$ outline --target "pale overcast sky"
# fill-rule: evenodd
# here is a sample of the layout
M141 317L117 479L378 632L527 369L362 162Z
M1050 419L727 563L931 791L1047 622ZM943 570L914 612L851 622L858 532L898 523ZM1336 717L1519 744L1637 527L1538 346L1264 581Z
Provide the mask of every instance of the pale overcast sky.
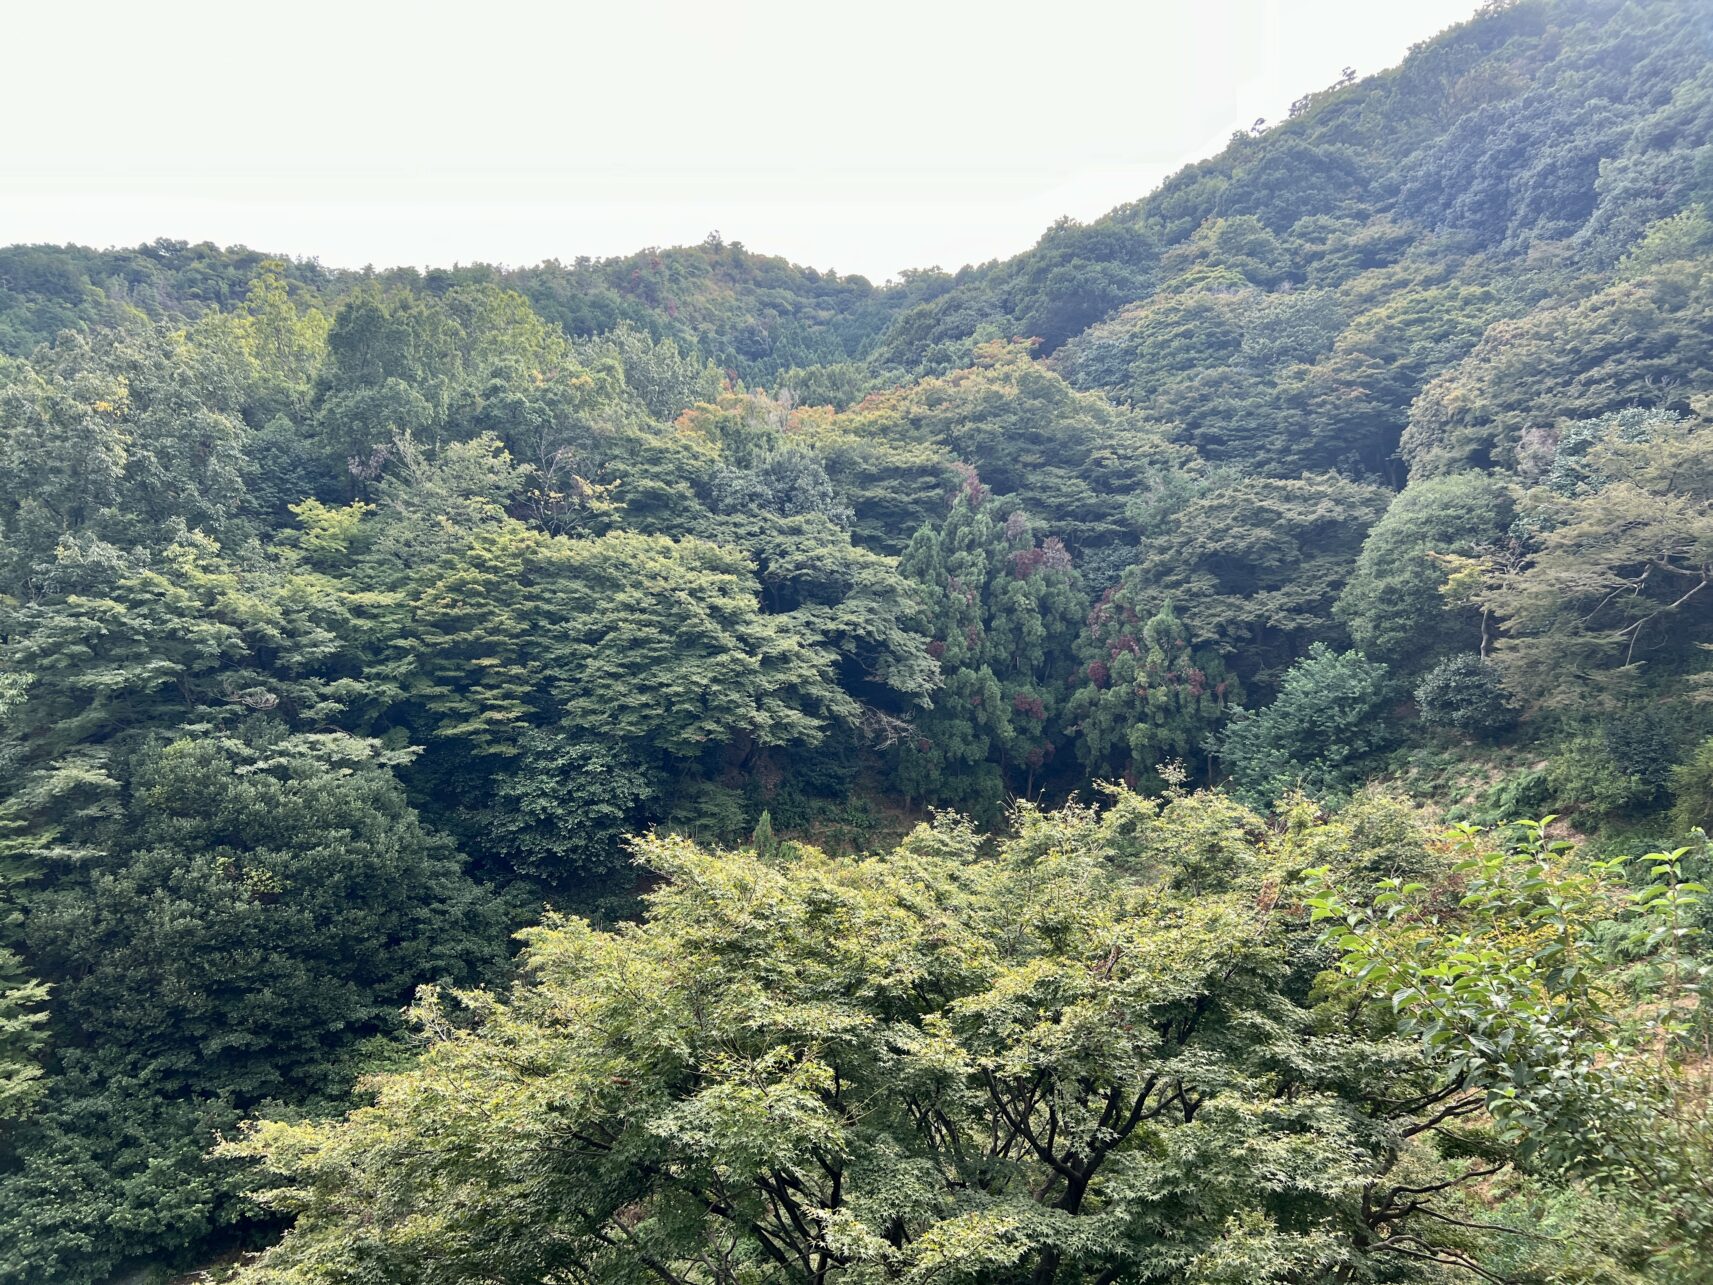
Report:
M1471 15L1476 0L982 0L874 0L838 6L806 0L614 0L608 3L221 2L13 3L0 23L9 56L0 85L0 240L132 244L162 236L251 246L347 267L485 261L518 264L700 241L709 231L806 264L885 279L905 267L974 263L1024 250L1060 214L1086 219L1143 194L1180 165L1215 152L1234 129L1283 114L1294 97L1333 82L1347 64L1364 75L1400 61L1410 46Z

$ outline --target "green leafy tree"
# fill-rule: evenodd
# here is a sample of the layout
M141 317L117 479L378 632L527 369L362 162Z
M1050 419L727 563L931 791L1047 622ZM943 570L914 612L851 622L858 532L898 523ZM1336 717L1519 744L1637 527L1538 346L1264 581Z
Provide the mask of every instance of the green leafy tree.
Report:
M418 983L470 981L498 962L500 918L462 872L457 851L421 826L388 767L400 757L342 734L287 735L258 728L245 738L203 735L140 751L116 771L124 791L119 812L82 818L83 857L43 854L52 881L29 891L25 938L32 963L54 987L50 1032L56 1068L35 1113L12 1132L0 1181L0 1280L99 1279L131 1258L178 1254L212 1231L251 1216L233 1166L203 1167L214 1133L254 1104L343 1091L363 1038L395 1031L399 1006ZM59 1192L58 1217L44 1217L48 1191Z
M1085 643L1091 654L1067 709L1067 718L1074 721L1078 752L1092 773L1098 776L1113 768L1129 776L1148 771L1169 760L1194 761L1205 759L1213 736L1230 710L1241 703L1242 691L1216 652L1194 646L1190 634L1168 602L1154 616L1142 621L1123 590L1109 594L1091 610Z
M110 851L86 873L32 894L27 930L32 956L55 985L59 1034L112 1064L147 1068L165 1087L214 1087L256 1099L327 1073L327 1051L366 1029L385 1029L399 997L418 981L470 975L471 961L491 958L478 897L461 876L457 852L421 826L388 768L401 757L341 733L282 735L258 728L247 738L184 739L139 754L129 770L124 812L96 828Z
M1672 818L1682 832L1700 828L1705 831L1713 828L1713 737L1697 745L1686 760L1671 770L1670 781L1674 802Z
M847 429L901 443L932 443L973 469L994 493L1012 498L1054 530L1074 551L1111 543L1132 534L1124 500L1168 470L1189 467L1192 453L1170 443L1162 429L1096 395L1078 392L1062 378L1031 359L1031 348L1020 344L990 343L976 349L970 368L871 397L834 421Z
M1250 479L1209 489L1189 502L1158 535L1148 541L1137 564L1125 572L1121 594L1143 619L1170 601L1193 638L1218 649L1250 690L1276 685L1282 673L1313 641L1339 637L1332 609L1357 559L1364 536L1383 510L1387 496L1381 488L1327 475L1288 480Z
M1275 701L1261 710L1233 718L1220 740L1220 754L1239 794L1263 806L1298 788L1316 797L1338 797L1358 783L1365 759L1392 739L1384 717L1388 667L1365 659L1355 651L1337 653L1322 643L1314 643L1305 657L1286 673Z
M37 1056L45 1041L46 1004L49 993L47 986L24 973L22 958L10 948L0 946L0 1137L10 1130L12 1122L26 1113L40 1095L42 1069Z
M830 721L854 722L861 710L837 684L835 657L795 619L762 614L750 565L741 553L696 540L680 541L615 532L596 540L567 543L556 551L553 582L543 595L554 622L542 645L556 708L586 735L683 760L743 737L770 745L817 742Z
M1577 478L1568 495L1546 485L1529 493L1534 535L1520 561L1489 573L1480 597L1505 632L1492 653L1511 688L1548 706L1599 710L1635 691L1648 665L1678 672L1700 668L1694 643L1704 635L1713 603L1707 587L1713 572L1713 525L1706 501L1713 496L1713 472L1708 465L1708 430L1703 420L1656 416L1635 424L1621 418L1609 421L1596 444L1573 443L1574 469L1560 469L1559 476Z
M1465 360L1436 377L1414 404L1400 450L1416 476L1518 462L1528 448L1531 428L1591 417L1632 406L1661 405L1656 389L1675 387L1692 390L1705 385L1709 333L1713 333L1713 291L1703 262L1671 264L1646 277L1615 283L1583 300L1548 300L1522 319L1496 322ZM1666 402L1666 409L1682 409L1683 403Z
M336 313L328 337L329 356L318 376L316 417L330 475L343 477L346 495L354 490L363 472L400 436L425 437L444 424L456 389L464 380L461 328L443 307L408 292L386 292L375 286L349 299Z
M416 1065L371 1080L374 1102L339 1121L262 1123L231 1154L261 1157L281 1181L269 1203L297 1217L292 1231L239 1278L259 1282L380 1279L536 1281L567 1272L594 1279L696 1280L709 1262L764 1282L977 1276L1000 1282L1092 1279L1298 1281L1350 1269L1383 1276L1416 1260L1470 1268L1526 1239L1476 1219L1463 1194L1523 1160L1517 1129L1495 1143L1471 1117L1499 1082L1458 1076L1454 1050L1419 1045L1355 996L1313 1008L1292 972L1368 945L1362 920L1327 953L1263 890L1307 850L1358 863L1357 831L1300 827L1278 841L1258 817L1215 795L1152 801L1118 789L1106 809L1022 810L997 852L951 816L919 828L885 859L837 859L798 845L772 861L752 853L706 854L680 838L647 841L642 857L661 879L641 925L610 933L558 917L528 934L524 981L509 994L418 1005L429 1046ZM1561 1041L1494 1053L1495 1063L1550 1073L1572 1064ZM1565 895L1567 920L1584 925L1593 903ZM1484 899L1509 922L1521 910L1514 896ZM1545 1030L1547 1011L1502 1019ZM1424 963L1447 958L1424 929ZM1514 994L1546 980L1540 964Z
M1477 558L1501 543L1511 520L1513 507L1502 480L1481 474L1461 473L1414 483L1397 497L1369 533L1335 610L1355 643L1367 655L1397 668L1400 673L1421 672L1448 652L1473 649L1484 640L1479 606L1446 595L1445 583L1456 567L1447 557Z
M23 602L0 604L9 637L0 654L9 670L32 677L4 732L30 765L41 766L66 753L91 751L136 734L196 722L223 722L270 710L300 723L361 725L398 695L390 677L369 672L364 661L386 621L377 601L306 566L264 561L245 565L229 559L211 539L179 528L162 533L171 542L154 554L126 553L95 538L67 539L40 573L38 593Z
M0 382L0 529L5 534L4 575L7 591L19 593L36 564L50 560L62 538L93 538L124 547L155 544L178 523L234 543L248 534L244 452L248 431L240 415L241 385L180 334L146 328L140 332L69 337L18 377Z
M545 586L554 579L563 549L551 538L518 523L501 522L476 532L465 548L445 558L414 596L407 646L415 653L410 697L424 712L426 729L473 755L514 755L520 734L552 711L545 692L547 676L543 668L550 611L543 600Z
M624 841L640 830L662 786L658 775L603 744L571 739L564 730L529 729L519 739L517 760L495 778L491 802L480 817L477 832L483 850L501 857L511 869L563 885L608 874L625 863Z
M764 810L758 819L749 845L759 858L770 859L779 855L780 842L775 835L770 812Z
M1474 737L1490 736L1509 728L1516 720L1515 704L1493 664L1478 655L1465 654L1448 658L1429 670L1415 690L1415 700L1422 720L1430 725L1447 727Z
M1696 950L1695 912L1707 891L1683 869L1688 849L1646 855L1640 887L1620 896L1614 884L1626 858L1581 864L1568 861L1570 843L1546 838L1548 819L1518 823L1507 841L1496 847L1473 826L1454 830L1459 896L1453 901L1428 884L1386 878L1366 897L1351 897L1325 869L1309 871L1311 918L1327 923L1322 941L1337 954L1335 992L1366 1009L1372 1027L1416 1041L1427 1095L1441 1121L1489 1116L1489 1148L1463 1179L1515 1163L1541 1174L1584 1179L1636 1205L1659 1237L1649 1278L1689 1282L1702 1274L1713 1231L1707 1163L1713 1148L1713 1125L1694 1061L1705 1052L1695 1015L1708 973ZM1388 1225L1400 1211L1399 1197L1433 1200L1436 1192L1403 1185L1378 1202L1371 1191L1364 1201L1382 1238L1372 1248L1426 1256L1430 1247ZM1652 959L1641 1012L1625 1012L1605 982L1615 952ZM1440 1263L1480 1269L1467 1252L1439 1252Z
M609 356L616 359L622 368L624 381L654 419L669 422L698 402L712 402L720 393L723 381L714 365L702 358L694 347L683 349L671 338L658 339L626 320L613 329L576 345L575 350L587 365Z
M753 561L762 609L769 615L783 616L837 654L840 685L863 705L862 718L903 715L920 706L939 681L939 669L920 631L918 591L895 560L854 545L849 535L819 512L794 515L767 514L730 520L716 528L724 544L744 549Z
M901 786L914 797L992 808L1002 790L1032 793L1038 775L1062 744L1061 716L1066 684L1073 663L1070 648L1088 604L1066 549L1056 538L1039 539L1021 508L1001 517L972 474L965 490L938 528L925 526L917 533L901 562L901 571L921 587L931 640L927 649L938 660L941 678L928 709L899 747L897 769Z
M1164 1281L1241 1255L1281 1279L1339 1254L1314 1214L1359 1181L1350 1132L1332 1125L1331 1104L1314 1096L1274 1117L1239 1106L1254 1091L1240 1068L1267 1057L1253 1035L1233 1038L1245 1012L1292 1024L1274 988L1276 962L1239 895L1210 889L1193 901L1170 898L1115 876L1100 853L1133 849L1150 807L1136 800L1116 827L1085 813L1031 819L1000 859L979 857L974 832L953 822L920 831L887 861L840 861L803 850L783 867L746 854L712 858L677 840L651 842L645 858L665 878L640 932L604 935L568 919L532 933L526 984L507 1001L478 1000L474 1038L450 1039L453 1014L429 1006L419 1016L441 1037L418 1069L377 1082L378 1106L337 1125L266 1125L250 1144L280 1170L315 1169L321 1180L280 1197L299 1213L295 1231L250 1273L258 1281L370 1271L455 1280L479 1259L492 1279L523 1281L571 1270L607 1279L647 1263L658 1276L688 1280L708 1253L759 1279L803 1280L889 1270L1062 1280L1104 1270ZM498 1145L500 1137L536 1136L554 1111L569 1145L549 1150ZM1216 1196L1189 1174L1236 1153L1274 1159L1227 1165ZM359 1224L341 1212L353 1202L384 1215ZM582 1015L569 1025L544 1020L562 1004ZM457 1145L419 1146L427 1131ZM457 1085L480 1083L483 1107Z

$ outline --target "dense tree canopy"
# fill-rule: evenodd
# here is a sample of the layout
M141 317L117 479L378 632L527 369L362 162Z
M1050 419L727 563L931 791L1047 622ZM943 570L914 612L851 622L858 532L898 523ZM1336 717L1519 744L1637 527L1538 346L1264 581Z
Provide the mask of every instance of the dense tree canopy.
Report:
M511 995L423 1001L415 1013L432 1043L413 1069L372 1080L375 1101L338 1123L262 1125L240 1147L291 1180L273 1199L299 1216L296 1229L243 1277L256 1282L590 1278L693 1281L706 1270L763 1280L920 1279L1294 1281L1389 1273L1392 1258L1469 1266L1488 1241L1531 1234L1458 1217L1474 1185L1504 1171L1587 1165L1585 1145L1612 1126L1594 1115L1668 1086L1629 1069L1644 1048L1601 1033L1553 1041L1553 1028L1599 1018L1599 993L1506 941L1539 906L1553 912L1545 933L1576 943L1602 914L1594 883L1544 872L1537 846L1472 856L1469 907L1442 930L1473 953L1455 988L1432 972L1436 940L1399 917L1386 896L1349 906L1335 889L1360 859L1347 827L1295 827L1282 840L1215 795L1158 803L1120 792L1105 810L1025 811L994 856L962 822L921 827L883 859L704 853L681 839L648 843L642 859L665 879L640 926L617 933L558 918L528 933L523 980ZM1314 916L1349 920L1330 961L1293 907L1259 894L1310 851L1322 860ZM1184 858L1210 824L1227 832L1227 864L1198 873ZM1303 977L1328 961L1342 964L1352 981L1317 1007ZM1594 1280L1606 1248L1582 1243L1559 1263ZM1687 1174L1657 1194L1667 1209L1700 1193ZM1410 1000L1365 1011L1363 1000L1399 981ZM1706 1223L1697 1216L1682 1248L1704 1245ZM1498 1116L1497 1132L1473 1122L1484 1103ZM1659 893L1694 900L1668 872ZM1452 995L1469 996L1445 1024L1437 1016ZM1582 1043L1613 1058L1590 1067Z
M0 1283L94 1285L242 1260L255 1281L944 1281L1699 1282L1713 1153L1696 1066L1713 799L1713 55L1704 0L1505 0L1366 78L1353 71L1140 198L1085 223L1062 219L1013 259L876 283L790 264L721 238L596 261L352 272L215 245L0 247ZM1474 829L1553 808L1564 820L1489 839ZM1611 859L1655 847L1651 875ZM1423 835L1456 823L1461 855Z

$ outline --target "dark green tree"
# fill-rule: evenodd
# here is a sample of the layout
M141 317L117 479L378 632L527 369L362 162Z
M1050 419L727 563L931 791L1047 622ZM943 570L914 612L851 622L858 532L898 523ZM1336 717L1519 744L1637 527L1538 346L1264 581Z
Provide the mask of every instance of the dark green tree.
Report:
M1185 764L1209 763L1213 736L1231 709L1241 704L1242 688L1228 673L1217 651L1194 646L1189 632L1167 601L1154 616L1142 620L1128 602L1123 588L1107 595L1092 609L1082 645L1088 658L1065 713L1076 737L1077 751L1093 777L1101 777L1115 771L1133 778L1173 759Z
M1066 685L1075 662L1070 649L1088 605L1069 555L1056 538L1038 539L1029 518L1017 507L1002 516L973 475L941 525L919 529L902 559L901 570L921 587L930 636L929 651L939 662L941 681L927 710L898 746L896 770L901 788L912 797L991 809L1004 790L1032 794L1039 776L1063 744L1062 714Z
M1491 554L1506 538L1514 511L1504 480L1482 474L1462 473L1415 482L1395 499L1368 534L1347 585L1337 601L1336 612L1359 649L1403 673L1422 672L1437 659L1460 650L1474 650L1485 644L1480 606L1448 596L1444 586L1458 565L1447 558L1471 558Z
M1313 643L1305 657L1286 673L1276 700L1261 710L1233 718L1220 740L1220 753L1237 794L1263 807L1299 789L1317 798L1339 798L1358 784L1370 755L1389 744L1394 736L1386 721L1387 668L1352 651L1337 653L1322 643Z

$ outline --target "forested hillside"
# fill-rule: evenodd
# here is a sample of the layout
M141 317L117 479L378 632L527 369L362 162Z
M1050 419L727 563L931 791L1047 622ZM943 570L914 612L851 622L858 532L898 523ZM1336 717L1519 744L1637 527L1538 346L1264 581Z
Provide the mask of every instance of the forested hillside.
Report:
M0 248L0 1285L98 1285L207 1267L245 1282L1064 1282L1692 1282L1713 1280L1713 1118L1709 1112L1713 720L1713 11L1704 0L1497 2L1379 75L1346 78L1094 223L1060 222L1014 259L882 284L802 268L719 239L604 261L349 272L212 245Z

